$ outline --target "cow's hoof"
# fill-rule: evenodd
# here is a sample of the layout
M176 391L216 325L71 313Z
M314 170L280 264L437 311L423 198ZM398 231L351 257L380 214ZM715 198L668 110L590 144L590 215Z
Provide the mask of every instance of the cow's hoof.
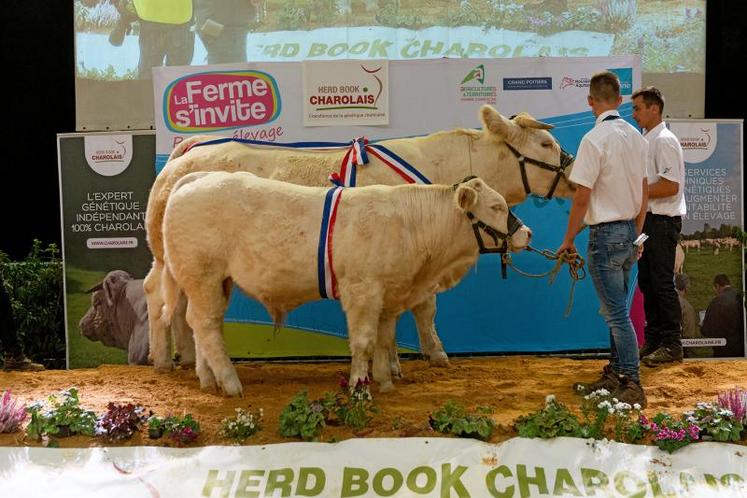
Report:
M195 362L189 363L183 362L179 364L181 369L186 370L190 370L195 368Z
M390 369L391 377L399 379L403 379L404 377L403 375L399 364L395 365L392 365Z
M220 384L221 389L226 396L231 397L243 397L243 387L240 381L236 378L224 382Z
M380 383L379 391L382 393L386 393L394 391L395 388L393 383L390 381L386 381Z
M159 374L170 373L173 369L173 364L169 363L166 365L155 365L154 367L154 371Z
M444 352L439 352L430 356L429 363L431 367L438 368L449 368L450 364L449 360L447 356Z

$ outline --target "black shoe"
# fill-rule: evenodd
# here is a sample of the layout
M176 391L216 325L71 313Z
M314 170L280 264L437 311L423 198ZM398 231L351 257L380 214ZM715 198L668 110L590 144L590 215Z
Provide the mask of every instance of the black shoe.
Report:
M652 353L643 357L641 361L645 365L649 367L655 367L663 364L677 362L682 362L683 358L683 351L681 347L666 347L662 346Z
M597 380L591 383L584 383L578 382L573 384L573 389L576 394L582 395L586 395L601 389L605 389L611 393L615 391L619 386L619 376L613 372L609 365L604 367L601 377Z
M625 375L618 376L619 384L619 388L612 393L612 397L617 399L618 401L626 403L634 407L635 404L639 405L640 409L646 408L647 404L647 400L643 389L639 382L635 382Z
M647 342L645 345L639 348L639 359L643 359L644 357L649 355L655 352L660 346L658 344L651 342Z

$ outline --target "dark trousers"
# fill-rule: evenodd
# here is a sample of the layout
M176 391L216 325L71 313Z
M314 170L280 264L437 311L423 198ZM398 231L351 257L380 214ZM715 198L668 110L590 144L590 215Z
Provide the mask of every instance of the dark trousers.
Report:
M152 79L152 67L189 65L193 57L194 47L194 33L190 31L189 23L177 25L150 22L141 20L140 25L139 39L140 57L138 67L138 78L143 79Z
M0 344L1 346L0 351L10 356L17 356L22 352L14 324L12 309L9 296L6 292L2 277L0 274Z
M674 286L674 267L676 248L681 230L681 218L647 213L643 230L650 238L645 242L643 255L638 262L639 268L638 284L643 294L646 323L645 332L646 345L681 348L681 310L678 297Z

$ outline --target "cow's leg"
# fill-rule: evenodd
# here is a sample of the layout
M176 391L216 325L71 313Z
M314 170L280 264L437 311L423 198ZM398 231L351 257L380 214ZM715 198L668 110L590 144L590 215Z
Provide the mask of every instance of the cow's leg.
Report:
M164 267L162 263L154 260L151 269L144 280L143 285L147 303L149 326L149 355L156 372L161 373L171 371L173 367L170 351L171 349L169 327L169 321L162 316L162 308L164 303L161 292L161 280Z
M204 356L199 348L195 347L196 360L195 363L195 370L200 382L200 388L205 391L210 391L218 389L217 381Z
M396 342L395 333L398 315L384 312L380 316L375 349L373 359L373 377L379 384L381 392L389 392L395 389L392 381L392 377L394 365L392 365L390 352L392 344ZM396 366L398 375L400 373L398 360Z
M375 348L382 305L382 293L379 286L361 283L341 290L341 302L347 318L349 342L352 356L351 369L349 384L351 388L356 385L358 381L368 378L368 363L372 356Z
M184 288L188 298L187 315L187 321L193 329L196 349L201 353L201 364L203 359L215 377L215 382L227 396L243 396L243 388L236 372L226 352L222 333L223 319L228 302L228 296L224 291L224 286L222 282L212 282L204 278L195 280L196 284L190 289ZM201 378L201 385L210 380Z
M437 334L434 323L436 310L436 294L411 309L415 318L419 337L422 354L428 359L432 367L450 367L449 361L442 344Z
M195 366L196 355L192 329L189 326L186 320L187 297L182 293L173 314L171 322L171 326L176 352L179 357L179 361L181 368L191 368Z

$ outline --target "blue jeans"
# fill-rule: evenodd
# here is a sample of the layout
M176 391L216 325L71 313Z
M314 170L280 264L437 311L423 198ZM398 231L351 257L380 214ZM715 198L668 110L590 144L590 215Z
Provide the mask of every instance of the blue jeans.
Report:
M626 375L635 382L639 382L639 358L636 334L630 319L627 304L628 284L631 269L636 260L637 248L632 244L636 237L636 228L633 221L618 221L590 226L588 253L588 268L601 304L600 311L610 330L611 355L610 366L615 373Z

